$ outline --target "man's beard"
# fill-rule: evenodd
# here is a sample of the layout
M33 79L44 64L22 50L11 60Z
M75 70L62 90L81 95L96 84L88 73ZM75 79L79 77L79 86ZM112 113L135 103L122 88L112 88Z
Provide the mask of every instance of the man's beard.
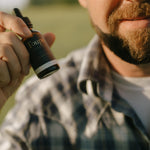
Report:
M101 31L101 29L97 27L97 26L93 24L93 25L101 39L110 50L111 50L118 56L122 59L130 63L135 64L145 64L150 62L150 28L145 28L127 32L125 31L124 35L118 32L118 29L119 21L123 19L130 18L138 18L148 16L150 17L150 6L149 2L145 3L132 2L134 3L127 6L128 7L120 8L116 9L110 16L108 20L108 25L111 32L110 34L107 34Z

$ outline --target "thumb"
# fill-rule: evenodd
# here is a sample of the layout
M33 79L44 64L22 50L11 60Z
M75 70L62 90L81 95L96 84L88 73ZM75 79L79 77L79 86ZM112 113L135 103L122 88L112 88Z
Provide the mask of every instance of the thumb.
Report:
M50 47L51 47L55 40L55 35L53 33L47 32L49 33L46 33L43 35L46 41Z

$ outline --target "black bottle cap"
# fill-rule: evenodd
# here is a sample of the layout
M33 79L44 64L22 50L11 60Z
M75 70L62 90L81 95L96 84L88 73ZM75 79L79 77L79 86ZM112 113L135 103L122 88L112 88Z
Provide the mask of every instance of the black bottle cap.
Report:
M27 17L23 17L22 13L21 12L18 8L14 8L14 11L17 17L20 17L26 24L29 28L33 28L33 26L29 18Z

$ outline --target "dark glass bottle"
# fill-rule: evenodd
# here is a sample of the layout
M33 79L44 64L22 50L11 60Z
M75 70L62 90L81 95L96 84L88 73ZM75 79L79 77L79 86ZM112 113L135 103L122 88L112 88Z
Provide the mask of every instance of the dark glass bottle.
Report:
M59 69L59 65L58 65L56 60L51 52L47 43L41 34L37 31L33 30L33 27L28 17L23 17L19 9L17 8L15 8L14 11L16 15L17 16L21 18L27 25L31 31L32 32L32 36L26 39L22 39L22 40L28 51L30 56L30 61L31 65L33 68L38 77L41 79L46 77L57 71Z

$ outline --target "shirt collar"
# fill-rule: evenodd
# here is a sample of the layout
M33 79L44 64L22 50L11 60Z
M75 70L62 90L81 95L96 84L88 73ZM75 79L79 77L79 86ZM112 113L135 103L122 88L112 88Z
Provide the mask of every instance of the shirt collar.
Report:
M78 84L79 89L83 92L87 94L98 96L108 101L111 101L112 97L112 88L113 90L111 75L110 71L109 63L108 63L102 48L100 40L97 34L94 37L86 48L85 53L83 57L83 60L81 64L81 68L79 73Z
M114 87L112 78L111 73L111 69L103 51L102 46L101 46L99 37L96 35L91 41L87 47L84 54L82 63L81 64L81 68L79 73L78 82L78 87L81 91L81 92L85 93L89 95L93 95L99 97L105 101L106 103L107 101L106 106L110 107L107 104L111 104L112 108L118 112L121 112L133 119L133 120L137 126L144 134L148 136L148 135L141 122L134 111L129 104L118 95L117 92ZM93 102L95 106L97 105L93 100ZM88 108L92 107L87 105L86 107Z

